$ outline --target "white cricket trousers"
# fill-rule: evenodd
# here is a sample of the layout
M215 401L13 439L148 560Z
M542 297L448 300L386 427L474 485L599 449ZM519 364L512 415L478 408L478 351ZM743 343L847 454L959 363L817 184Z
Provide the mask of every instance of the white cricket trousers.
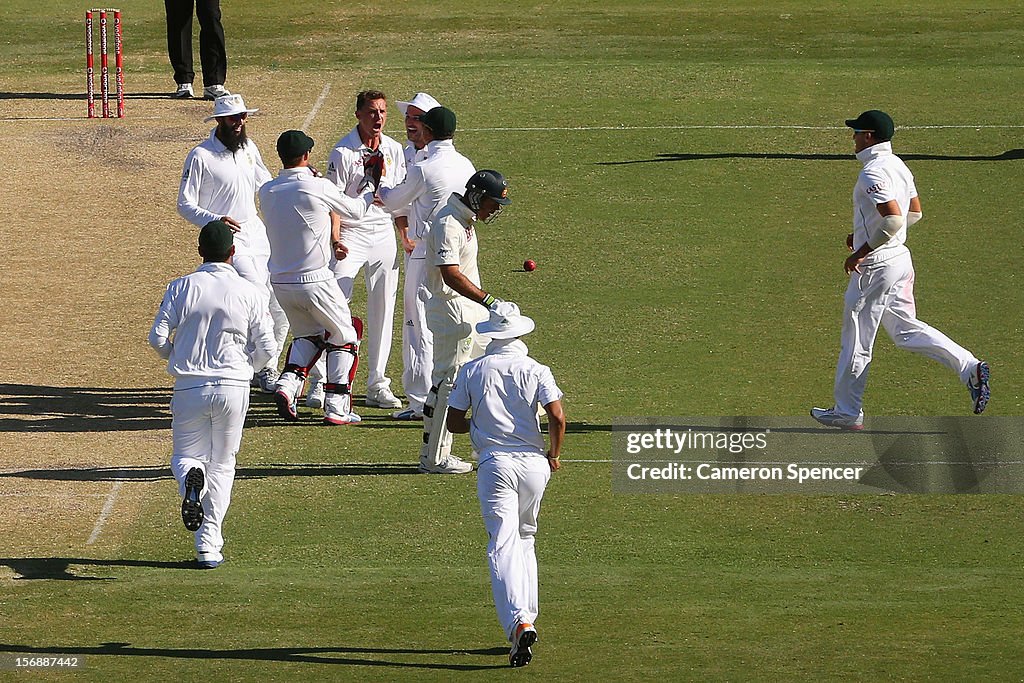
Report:
M173 452L170 467L179 487L179 495L184 496L185 476L195 466L204 471L205 487L200 497L205 519L195 534L195 547L200 560L221 561L223 543L222 524L229 506L235 471L236 455L240 446L243 427L249 404L250 389L248 385L221 384L174 391L171 403Z
M874 341L881 324L898 347L921 354L939 362L958 374L964 385L969 382L978 360L973 354L936 329L917 319L914 292L915 274L909 250L882 263L861 268L862 273L852 273L844 299L844 318L841 336L841 348L835 377L834 394L836 412L842 416L857 417L861 412Z
M351 302L355 277L363 268L367 295L363 348L367 353L368 376L367 381L367 393L390 387L391 381L385 374L391 350L399 273L396 239L393 229L387 228L370 233L360 231L342 230L342 241L349 250L346 258L338 262L335 271L337 281L346 302ZM311 381L317 381L324 376L324 362L322 358L311 373Z
M284 347L289 331L289 326L287 316L279 303L271 285L268 264L269 255L235 254L232 259L232 264L239 275L256 286L266 302L276 344L276 351L265 367L277 369L280 355Z
M421 457L432 455L435 464L441 462L451 451L452 436L446 425L447 402L455 377L462 365L484 353L488 340L478 334L475 329L475 325L488 317L487 309L461 295L451 299L431 298L427 305L427 323L433 337L432 356L431 388L425 401L423 446L420 453ZM427 445L432 443L438 445L432 454ZM431 436L436 429L437 434Z
M403 292L403 319L402 336L403 370L402 384L410 408L421 414L432 382L430 378L432 368L433 336L426 322L426 303L430 296L426 283L426 273L427 263L425 258L412 258L406 255L405 260L405 280Z
M487 553L493 597L498 618L510 642L518 623L535 623L539 612L538 595L538 570L535 549L535 538L541 501L551 474L546 457L533 453L513 455L496 455L481 461L478 470L477 492L488 537Z

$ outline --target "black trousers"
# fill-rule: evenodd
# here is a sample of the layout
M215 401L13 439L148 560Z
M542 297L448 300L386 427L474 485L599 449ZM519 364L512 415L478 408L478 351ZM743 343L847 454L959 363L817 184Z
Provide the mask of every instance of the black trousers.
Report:
M168 52L170 62L174 70L175 83L192 83L195 77L192 50L192 19L194 10L200 24L199 43L204 86L223 85L226 78L226 57L225 38L221 19L220 0L165 0Z

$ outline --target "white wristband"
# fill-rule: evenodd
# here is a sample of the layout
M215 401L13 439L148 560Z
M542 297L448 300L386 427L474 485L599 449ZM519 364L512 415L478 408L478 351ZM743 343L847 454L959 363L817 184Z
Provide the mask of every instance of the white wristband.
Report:
M917 223L923 217L923 213L919 212L909 211L907 217L907 228Z

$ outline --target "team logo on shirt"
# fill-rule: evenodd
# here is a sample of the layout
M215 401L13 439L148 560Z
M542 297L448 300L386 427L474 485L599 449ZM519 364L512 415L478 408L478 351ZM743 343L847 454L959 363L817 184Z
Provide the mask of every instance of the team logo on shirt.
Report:
M886 188L887 184L883 182L880 182L873 185L866 189L866 194L873 194L877 193Z
M443 247L438 250L437 255L442 258L446 258L453 254L451 250L445 247Z

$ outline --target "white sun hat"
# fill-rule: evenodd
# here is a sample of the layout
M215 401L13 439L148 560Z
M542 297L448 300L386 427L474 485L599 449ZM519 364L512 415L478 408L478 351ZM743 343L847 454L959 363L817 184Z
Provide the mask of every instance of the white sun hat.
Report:
M260 110L256 109L248 109L241 95L237 94L230 94L216 98L214 107L214 111L212 115L205 118L203 122L209 122L217 118L222 117L235 115L243 113L251 114Z
M476 324L476 331L482 335L494 339L511 339L523 336L535 330L535 323L533 319L523 315L513 315L503 316L492 311L488 320Z
M415 94L411 101L406 102L397 100L396 104L404 116L407 112L408 106L414 106L426 112L433 108L441 106L437 100L427 93L420 92Z

